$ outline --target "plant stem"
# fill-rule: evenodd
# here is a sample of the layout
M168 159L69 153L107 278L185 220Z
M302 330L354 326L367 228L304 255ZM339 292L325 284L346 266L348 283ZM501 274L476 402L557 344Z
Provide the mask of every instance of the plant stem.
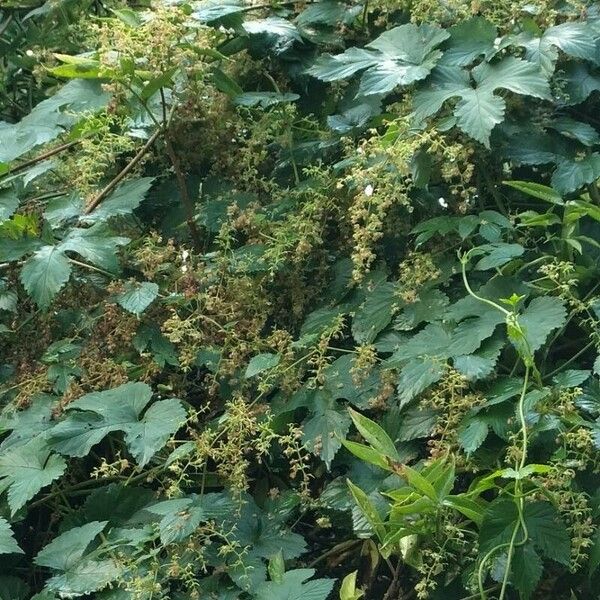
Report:
M33 158L23 162L10 169L2 176L12 175L28 168L36 164L44 161L62 152L71 148L80 142L77 140L66 143L51 149Z
M83 212L84 216L90 214L102 201L135 167L149 150L159 136L162 130L158 128L147 141L145 145L140 150L119 174L115 177L91 200Z

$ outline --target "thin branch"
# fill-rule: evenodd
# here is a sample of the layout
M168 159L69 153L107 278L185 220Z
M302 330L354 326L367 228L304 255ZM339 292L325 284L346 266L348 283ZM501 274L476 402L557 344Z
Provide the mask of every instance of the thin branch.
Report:
M146 143L134 157L119 174L115 177L92 199L85 209L83 214L86 215L90 214L102 201L134 168L149 150L161 133L161 129L157 129L147 141Z
M178 188L186 215L186 220L195 250L201 250L201 240L199 231L194 218L194 204L189 194L185 178L179 161L167 131L165 137L166 150L173 167L176 177Z
M44 161L78 144L78 140L66 143L49 150L29 160L23 162L10 169L5 175L11 175L26 169L36 164Z

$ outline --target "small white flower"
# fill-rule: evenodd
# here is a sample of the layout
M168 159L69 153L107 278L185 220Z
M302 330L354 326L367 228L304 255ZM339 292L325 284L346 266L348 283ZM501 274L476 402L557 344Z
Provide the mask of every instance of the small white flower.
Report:
M30 57L34 56L34 52L30 49L27 49L29 50L26 50L26 55Z
M439 205L443 208L448 208L448 204L444 197L440 197L438 200Z
M187 265L182 265L181 267L181 271L182 273L186 273L188 269Z
M181 254L181 255L183 262L186 262L189 256L189 251L187 250L183 250Z
M364 191L365 195L369 197L373 195L374 191L373 185L369 184L365 187Z

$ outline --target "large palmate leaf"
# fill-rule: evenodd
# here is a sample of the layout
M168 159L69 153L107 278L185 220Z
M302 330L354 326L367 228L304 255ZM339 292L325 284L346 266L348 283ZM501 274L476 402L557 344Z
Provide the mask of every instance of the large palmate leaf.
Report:
M482 63L470 72L475 86L471 84L469 73L457 67L437 66L427 85L416 94L414 100L414 115L416 120L420 121L437 113L448 99L459 98L454 110L459 127L469 135L489 148L489 137L494 126L503 121L506 104L503 98L494 93L499 89L505 89L515 93L544 99L550 97L550 91L547 80L535 65L514 57L507 57L493 64Z
M20 279L25 289L42 309L47 309L56 295L69 279L71 272L71 266L67 257L59 246L46 245L32 255L26 262L21 271Z
M351 48L338 56L322 55L309 70L310 74L324 81L334 81L347 78L362 70L366 70L362 77L359 88L359 95L372 95L387 94L399 86L407 85L427 77L441 56L441 51L435 49L450 35L437 26L406 24L387 31L365 47L368 49Z
M496 27L492 23L481 17L475 17L457 24L449 29L450 36L444 46L444 53L439 63L444 65L464 67L470 64L480 56L490 54L494 52L497 35Z
M66 463L62 457L52 453L42 438L36 438L22 446L12 448L0 454L0 489L8 490L8 503L13 514L21 508L43 488L49 485L63 474L66 468Z
M10 162L40 145L48 142L58 137L68 127L73 125L77 120L76 113L81 113L87 111L96 111L108 102L110 95L102 90L100 82L94 81L72 80L51 97L37 104L29 114L15 124L0 122L0 162Z
M92 593L103 588L120 574L120 568L114 560L90 560L84 556L88 548L106 526L107 522L92 521L82 526L73 528L60 535L42 549L34 559L36 564L53 570L57 572L47 583L47 589L65 596L75 596Z
M253 596L256 600L326 600L333 587L335 580L331 579L318 579L306 581L315 574L315 569L297 569L283 574L281 582L265 582L257 589Z
M515 43L524 47L526 59L535 64L546 74L550 74L554 71L559 49L572 57L584 59L593 59L596 51L596 41L600 37L588 23L576 22L568 22L549 28L544 31L540 37L536 37L530 34L521 34L515 39Z
M151 388L146 384L137 382L125 384L110 390L85 395L69 405L66 418L55 426L49 434L49 442L52 448L65 455L79 457L87 455L93 446L98 443L111 432L120 431L125 433L125 440L131 453L141 466L145 465L158 450L163 447L167 440L185 421L185 412L179 400L162 400L154 403L140 420L140 415L150 401L152 394Z
M398 301L397 288L392 282L382 282L369 291L363 305L356 311L352 325L352 332L355 339L358 343L369 343L373 342L376 336L391 322L394 306Z
M107 220L108 218L120 215L124 215L132 213L141 203L152 185L154 177L142 177L127 181L118 187L93 211L89 214L83 216L81 220L86 223L94 223Z
M118 236L114 236L108 226L104 223L98 222L91 227L86 229L82 228L72 228L59 247L63 251L71 251L77 253L92 264L112 272L118 271L117 251L119 246L123 246L129 242L129 238Z
M312 417L305 422L303 428L303 439L308 449L319 455L329 469L335 455L341 446L341 440L345 438L350 426L351 420L347 412L336 404L338 403L328 394L319 392L314 395L314 403Z

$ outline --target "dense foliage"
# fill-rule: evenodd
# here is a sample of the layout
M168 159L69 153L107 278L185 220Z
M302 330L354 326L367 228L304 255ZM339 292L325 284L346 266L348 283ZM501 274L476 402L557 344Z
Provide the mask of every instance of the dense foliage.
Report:
M196 600L525 599L585 600L598 597L600 554L600 223L600 6L585 0L345 0L246 2L242 0L160 1L130 7L118 0L6 0L0 9L0 464L0 599Z

